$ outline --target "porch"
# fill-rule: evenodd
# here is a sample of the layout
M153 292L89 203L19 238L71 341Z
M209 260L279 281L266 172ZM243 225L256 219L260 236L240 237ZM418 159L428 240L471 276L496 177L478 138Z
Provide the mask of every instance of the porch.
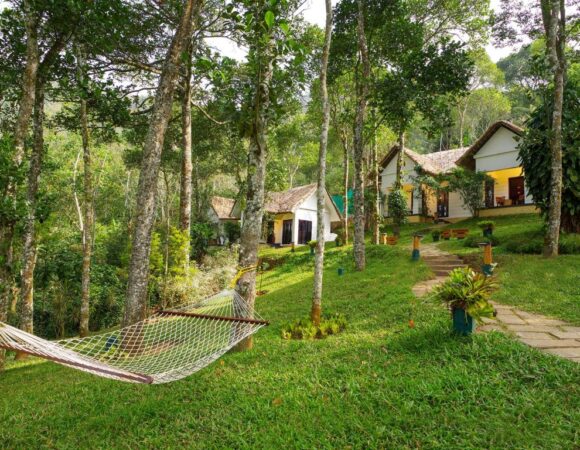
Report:
M492 182L486 183L485 188L485 209L519 206L533 205L533 200L527 191L523 171L521 167L512 168L486 172L493 178Z

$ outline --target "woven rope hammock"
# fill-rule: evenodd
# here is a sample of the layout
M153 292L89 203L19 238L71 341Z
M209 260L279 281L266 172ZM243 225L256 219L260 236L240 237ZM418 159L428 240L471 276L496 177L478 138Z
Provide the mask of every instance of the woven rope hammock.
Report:
M233 290L227 290L209 298L168 310L160 310L148 318L133 325L110 332L83 338L74 338L58 341L45 340L0 322L0 348L22 352L103 377L132 383L160 384L178 380L188 376L213 362L238 343L268 324L247 307L242 298Z

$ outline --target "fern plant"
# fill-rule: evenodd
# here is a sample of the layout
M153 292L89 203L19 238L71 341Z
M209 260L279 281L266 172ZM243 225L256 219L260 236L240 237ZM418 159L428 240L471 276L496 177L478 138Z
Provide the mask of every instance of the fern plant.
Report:
M483 317L493 317L494 313L494 309L489 300L490 296L497 286L496 281L492 278L476 272L469 268L455 268L449 275L448 280L434 288L431 295L432 299L445 304L452 309L463 309L472 317L477 320Z

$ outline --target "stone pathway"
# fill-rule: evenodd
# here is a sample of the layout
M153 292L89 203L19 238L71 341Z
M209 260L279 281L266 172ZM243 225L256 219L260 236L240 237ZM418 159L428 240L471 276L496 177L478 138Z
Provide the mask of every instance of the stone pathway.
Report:
M511 334L524 343L540 350L580 363L580 327L571 326L563 321L536 314L525 312L510 306L493 302L498 315L493 319L483 319L484 324L477 327L477 332L499 331ZM433 244L423 244L421 251L421 256L425 262L435 274L435 278L416 284L412 289L414 294L418 297L424 296L436 285L444 282L449 272L457 267L467 267L459 257L440 250Z

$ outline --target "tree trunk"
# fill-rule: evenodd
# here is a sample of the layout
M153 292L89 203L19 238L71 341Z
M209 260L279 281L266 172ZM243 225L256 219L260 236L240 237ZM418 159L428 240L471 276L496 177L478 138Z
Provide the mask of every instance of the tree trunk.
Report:
M365 270L365 224L364 201L364 176L363 172L364 158L364 125L366 113L368 90L368 80L370 76L370 66L366 41L364 21L363 0L357 0L358 8L357 28L358 42L358 49L363 68L362 73L357 78L357 103L354 134L354 182L355 186L354 193L354 254L356 269L360 271Z
M565 17L564 0L542 0L543 17L546 36L546 46L550 68L554 75L554 104L551 122L551 130L549 142L551 158L551 168L550 199L543 253L544 257L553 257L558 255L559 238L561 223L562 189L562 124L565 66L564 54L565 26Z
M192 33L192 23L194 11L199 0L187 0L177 29L167 53L157 88L154 105L145 142L137 193L135 227L130 261L126 302L123 322L125 326L135 323L145 318L147 307L147 294L149 270L149 259L151 244L151 235L154 223L157 195L157 182L164 139L171 111L174 89L178 77L182 54Z
M267 119L270 102L269 95L273 73L274 51L274 44L273 37L269 35L265 44L257 44L256 57L259 65L254 96L252 130L251 128L249 151L247 184L246 205L243 215L241 234L239 263L242 268L256 266L258 261L259 240L262 232L262 227L267 148ZM253 311L255 301L256 285L256 271L249 271L240 278L236 286L236 291L240 294L249 310ZM238 344L237 350L243 351L253 348L253 340L251 335Z
M192 136L191 113L191 76L192 52L190 44L183 83L182 114L182 152L180 190L180 205L179 216L180 230L186 237L186 244L184 250L184 270L186 274L189 268L190 254L190 235L191 223L192 201Z
M373 113L373 127L374 127L372 139L371 158L371 162L372 168L371 168L373 179L373 188L375 196L374 200L373 221L373 242L376 246L379 244L380 224L380 191L379 180L378 161L377 152L376 129L376 125Z
M37 34L38 18L29 0L24 0L23 6L26 18L26 62L22 85L22 92L19 102L19 109L13 136L14 149L13 160L15 168L20 166L24 156L24 147L30 119L35 101L35 89L39 60L38 36ZM13 243L15 223L12 219L0 224L0 322L6 322L13 280ZM13 180L9 180L5 195L9 203L15 203L16 187ZM5 351L0 348L0 370L4 368Z
M395 189L402 189L402 169L404 160L405 137L404 132L400 132L398 138L398 146L397 163L396 170Z
M325 38L322 56L320 77L321 99L323 116L322 127L320 138L319 159L317 193L317 245L315 259L314 286L311 313L311 320L316 325L320 325L323 274L325 239L324 214L325 213L326 189L325 185L326 171L326 158L330 117L330 107L327 86L327 71L330 48L332 28L332 9L331 0L326 0L326 17Z
M344 233L345 245L349 244L348 243L349 237L349 207L348 201L349 181L349 166L350 158L346 133L344 133L343 148L344 148L343 173L344 197L344 201L343 205L344 209L344 217L343 221Z
M31 153L26 200L27 206L27 214L24 226L23 246L21 292L20 328L29 333L33 333L33 301L34 271L36 260L36 241L35 236L37 195L44 151L43 126L44 118L44 87L39 78L36 87L33 123L33 147ZM18 354L18 359L22 359L25 354Z
M90 298L90 276L93 239L94 217L94 194L92 168L92 158L90 140L88 117L87 102L88 90L86 74L86 62L83 48L79 45L77 51L77 69L80 92L80 103L79 122L82 141L83 155L83 204L82 251L81 294L81 299L79 333L82 338L89 334Z

